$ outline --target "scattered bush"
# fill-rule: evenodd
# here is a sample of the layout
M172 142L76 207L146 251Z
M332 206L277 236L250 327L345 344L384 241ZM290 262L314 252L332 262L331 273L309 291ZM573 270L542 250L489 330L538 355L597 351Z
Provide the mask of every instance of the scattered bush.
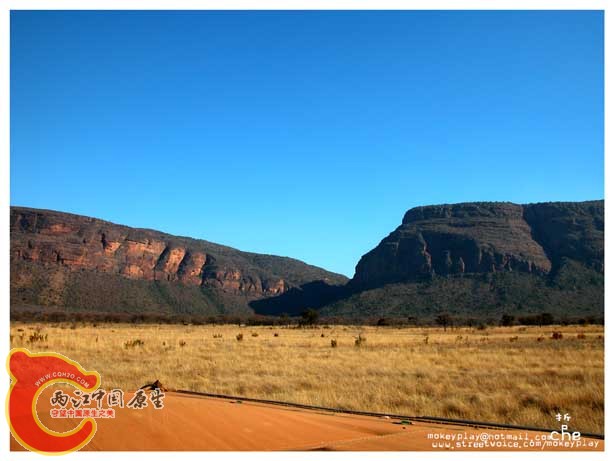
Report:
M337 340L335 339L331 339L331 346L332 348L336 348L338 345Z
M301 318L299 322L300 327L301 326L308 326L315 325L318 321L319 317L319 314L317 310L313 309L308 309L301 313Z
M443 313L438 315L435 319L436 323L444 328L444 333L447 329L447 327L453 325L453 319L450 315L446 313Z
M47 334L43 335L37 331L35 331L29 336L29 340L27 340L31 343L39 342L43 342L47 341L48 337L48 335Z
M123 347L127 349L130 348L140 347L144 345L144 343L142 340L138 339L133 339L135 340L130 340L125 342Z
M501 319L500 321L500 325L503 326L511 326L514 324L515 320L515 316L507 314L504 314Z
M207 316L196 314L190 314L151 312L132 313L128 312L75 312L40 310L36 308L23 310L19 309L11 309L10 316L12 321L31 322L60 323L65 322L69 324L65 328L71 328L70 323L88 323L95 327L102 323L162 324L204 325L209 324L225 325L246 323L251 326L256 325L285 325L298 322L285 316L269 316L255 315L251 317L241 317L234 315L225 315Z
M242 341L243 339L243 334L241 333L237 334L236 337L237 341Z
M562 332L556 331L552 333L551 339L555 340L559 340L563 338L563 336Z
M390 326L392 322L391 321L390 319L386 318L379 318L376 325L379 326Z
M252 332L251 336L253 337L257 337L260 335L256 332Z
M586 335L584 333L580 333L577 335L577 339L586 339Z
M182 347L186 346L187 342L186 344L186 341L182 340L179 341L179 346Z
M31 334L29 339L27 340L32 343L47 341L47 334L43 335L37 331L35 331L35 332Z
M518 322L523 325L536 325L540 326L551 325L554 323L554 317L551 313L544 312L544 313L532 315L523 316L518 318Z

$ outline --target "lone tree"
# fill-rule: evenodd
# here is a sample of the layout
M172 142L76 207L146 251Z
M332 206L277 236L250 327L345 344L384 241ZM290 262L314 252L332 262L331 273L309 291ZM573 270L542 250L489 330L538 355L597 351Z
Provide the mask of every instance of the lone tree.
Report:
M377 322L377 326L388 326L392 323L390 319L383 317L381 318L379 318Z
M302 316L301 325L312 325L316 324L319 318L319 312L314 309L308 309L304 311L303 310Z
M538 322L540 327L543 326L550 325L554 324L554 317L551 313L545 312L544 312L540 314L538 318Z
M500 325L508 327L513 325L515 321L515 316L507 314L503 314L501 319L500 321Z
M452 319L450 315L446 313L444 313L438 315L435 320L436 323L444 328L444 332L446 331L448 326L452 325Z

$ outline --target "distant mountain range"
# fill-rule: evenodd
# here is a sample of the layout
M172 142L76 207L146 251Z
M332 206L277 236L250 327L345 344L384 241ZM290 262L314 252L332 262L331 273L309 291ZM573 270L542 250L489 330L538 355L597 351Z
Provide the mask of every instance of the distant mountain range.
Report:
M224 314L251 315L254 311L248 306L251 301L284 293L293 288L315 281L324 284L345 284L348 278L290 258L245 252L202 240L175 236L152 230L132 228L88 217L46 210L12 207L10 220L11 232L11 306L55 306L78 310L184 313L209 315Z
M547 312L559 317L604 316L604 201L559 202L522 205L494 202L464 203L413 208L406 213L400 226L360 259L352 280L290 258L249 253L201 240L173 236L156 231L130 228L91 218L51 211L11 207L11 306L53 306L78 310L221 314L298 314L307 308L319 309L322 315L360 320L381 317L431 318L443 312L466 318L497 318L503 313L518 315Z

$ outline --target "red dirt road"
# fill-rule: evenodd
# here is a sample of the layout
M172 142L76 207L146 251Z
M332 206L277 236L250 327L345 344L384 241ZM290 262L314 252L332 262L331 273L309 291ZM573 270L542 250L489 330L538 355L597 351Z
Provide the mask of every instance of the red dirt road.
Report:
M227 400L166 392L163 409L157 410L150 405L143 409L118 409L115 418L97 419L98 427L96 435L83 450L118 451L255 451L282 450L439 451L481 450L485 451L502 450L525 451L529 450L604 451L604 441L582 437L579 445L572 447L540 447L537 443L544 443L548 433L517 430L496 430L428 423L401 424L399 420L367 416L360 416L246 402L240 403ZM43 393L38 404L39 417L46 426L59 432L64 432L76 426L80 420L51 418L50 413L51 407L47 393ZM469 444L488 438L490 433L492 446L476 447ZM11 450L24 450L16 440L11 437Z

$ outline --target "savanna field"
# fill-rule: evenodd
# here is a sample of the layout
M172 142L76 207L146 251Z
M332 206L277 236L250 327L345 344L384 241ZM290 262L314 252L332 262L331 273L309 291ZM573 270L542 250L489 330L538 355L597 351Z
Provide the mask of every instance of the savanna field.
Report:
M260 398L339 408L419 416L436 416L552 428L560 427L555 418L557 412L571 414L571 428L585 432L604 433L604 332L602 326L579 326L456 328L389 327L325 326L310 328L221 325L164 325L37 323L11 322L11 347L24 347L33 352L53 351L61 353L78 362L87 370L96 370L102 375L102 388L132 390L157 379L170 388Z

